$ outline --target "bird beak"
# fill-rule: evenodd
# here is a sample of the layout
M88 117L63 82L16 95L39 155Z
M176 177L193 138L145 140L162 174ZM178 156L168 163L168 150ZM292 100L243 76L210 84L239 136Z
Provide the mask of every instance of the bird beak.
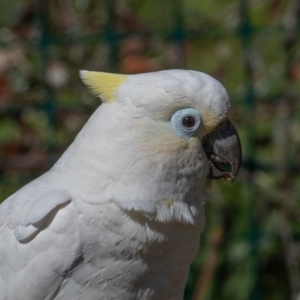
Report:
M210 171L209 169L208 179L225 179L233 182L239 170L241 162L242 153L240 141L238 134L235 128L228 119L222 123L213 131L209 133L203 138L202 142L203 148L206 154L209 161Z

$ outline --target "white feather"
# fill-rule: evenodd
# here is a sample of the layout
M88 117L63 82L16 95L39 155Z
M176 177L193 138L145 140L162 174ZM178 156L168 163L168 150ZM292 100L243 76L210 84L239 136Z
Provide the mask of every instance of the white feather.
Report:
M0 300L46 300L145 299L182 299L185 284L190 264L195 256L199 245L199 235L205 223L204 208L204 184L208 170L208 162L201 145L202 133L185 141L174 133L169 123L170 116L179 108L191 107L200 111L205 117L207 128L215 126L226 117L230 105L226 91L216 80L200 72L175 70L128 76L116 91L110 90L111 97L115 95L114 102L103 104L92 116L72 144L50 171L17 192L0 205Z

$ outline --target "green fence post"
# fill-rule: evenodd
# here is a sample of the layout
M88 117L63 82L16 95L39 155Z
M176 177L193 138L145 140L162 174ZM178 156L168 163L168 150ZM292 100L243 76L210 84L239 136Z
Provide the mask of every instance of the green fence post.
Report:
M246 144L247 152L247 156L245 159L245 165L248 171L248 192L247 196L248 200L248 208L249 216L248 214L249 225L248 238L251 244L251 258L253 261L253 274L255 278L254 287L250 299L257 300L262 300L259 283L259 250L258 245L260 237L260 234L258 222L255 211L253 209L257 193L255 184L253 178L253 173L256 169L255 152L254 140L255 132L253 121L253 116L255 113L256 99L253 80L252 55L253 55L252 48L252 38L254 29L249 16L249 6L247 0L240 0L240 22L239 35L241 40L243 60L245 69L245 74L244 72L246 88L244 99L244 105L246 113L245 116L249 116L247 120L248 125L246 134L247 138Z
M115 1L113 0L106 0L107 16L107 21L105 31L106 44L107 42L109 49L109 66L111 71L117 72L118 70L119 65L118 48L118 44L119 36L115 25Z
M184 16L183 1L181 0L173 0L173 11L175 26L171 36L171 39L174 44L176 55L176 59L175 63L174 68L183 68L185 65L185 61L184 44L186 37L186 32L184 24Z
M38 43L41 60L41 65L40 69L42 85L43 85L43 89L45 93L44 97L43 109L46 113L49 121L50 126L53 127L54 123L55 113L55 106L53 100L53 94L51 88L47 82L46 77L47 68L49 60L49 46L51 42L51 38L49 28L49 21L48 0L37 0L37 12L38 24L41 32L40 33L41 35Z
M48 67L49 61L49 47L51 43L51 38L49 26L49 9L47 0L37 0L37 15L38 23L40 30L40 37L38 45L39 49L41 62L40 69L41 79L44 95L44 100L42 104L42 109L47 116L48 126L48 130L46 138L46 144L48 149L53 150L56 146L55 135L54 131L55 119L55 114L56 110L52 88L50 86L47 81L46 75ZM53 164L51 162L49 166Z

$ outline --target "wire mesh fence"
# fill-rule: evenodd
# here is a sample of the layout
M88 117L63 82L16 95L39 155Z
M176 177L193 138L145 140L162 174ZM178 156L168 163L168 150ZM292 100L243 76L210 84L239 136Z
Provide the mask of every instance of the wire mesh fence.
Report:
M82 69L118 72L131 74L173 68L182 68L199 70L214 76L228 89L232 102L232 118L241 136L244 153L242 170L234 185L222 184L212 186L207 206L207 223L198 257L192 266L186 290L185 299L211 299L298 299L300 291L299 256L299 225L300 217L298 199L300 192L299 178L300 114L299 105L300 53L299 49L300 9L299 1L278 0L260 1L209 1L201 3L195 0L107 1L80 0L30 1L11 0L0 4L0 201L24 184L51 167L53 163L71 142L91 113L100 104L84 88L79 79L78 70Z

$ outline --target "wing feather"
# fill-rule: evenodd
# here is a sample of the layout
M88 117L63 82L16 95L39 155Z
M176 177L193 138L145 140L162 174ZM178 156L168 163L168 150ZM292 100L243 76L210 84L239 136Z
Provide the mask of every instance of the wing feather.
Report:
M36 180L26 186L10 197L0 205L0 300L8 299L13 300L35 300L54 299L55 295L69 271L80 255L80 242L78 226L78 216L72 202L72 198L66 190L48 186L40 180Z

